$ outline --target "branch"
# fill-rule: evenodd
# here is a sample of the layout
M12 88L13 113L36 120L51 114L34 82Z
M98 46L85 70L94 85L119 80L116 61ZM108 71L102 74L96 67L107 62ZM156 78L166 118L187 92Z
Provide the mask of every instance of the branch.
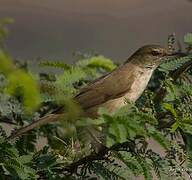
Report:
M17 124L10 119L10 118L2 116L1 118L0 116L0 123L4 123L12 125L16 125Z
M92 161L101 160L105 160L107 155L112 151L118 151L126 148L127 151L131 152L135 152L135 143L132 141L127 141L127 142L115 144L109 148L105 147L107 146L102 145L102 148L100 148L98 153L96 153L94 152L87 156L75 162L74 162L67 166L62 169L63 170L69 172L71 174L73 174L77 170L79 166L88 164L94 162Z

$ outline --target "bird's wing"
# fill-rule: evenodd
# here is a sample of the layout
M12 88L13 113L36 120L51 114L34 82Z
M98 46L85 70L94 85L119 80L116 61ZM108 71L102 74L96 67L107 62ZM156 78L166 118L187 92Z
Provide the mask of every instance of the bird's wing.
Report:
M84 110L104 103L112 99L114 99L122 96L128 91L129 91L131 86L135 79L134 74L134 69L132 65L130 64L129 66L125 65L121 66L112 72L102 77L80 90L80 93L75 96L75 100L81 105Z
M98 79L86 87L82 89L78 95L75 98L81 105L83 109L87 109L94 106L99 105L111 99L114 99L123 96L130 88L132 84L135 80L134 71L134 67L130 64L127 68L127 64L118 68L112 72ZM10 135L8 139L12 139L21 135L31 130L44 124L58 120L63 115L60 111L62 110L60 109L59 111L41 118L37 121L36 121L29 125L18 130L12 135Z

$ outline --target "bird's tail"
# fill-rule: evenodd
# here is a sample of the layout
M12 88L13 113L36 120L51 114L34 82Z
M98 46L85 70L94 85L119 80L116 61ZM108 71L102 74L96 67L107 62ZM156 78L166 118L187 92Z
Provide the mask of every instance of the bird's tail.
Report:
M33 129L41 126L45 124L59 120L63 115L63 113L61 114L50 114L41 118L38 120L28 125L17 130L11 134L8 138L10 140L20 136Z
M64 113L60 113L56 114L50 114L45 116L30 124L17 130L10 135L7 139L10 140L12 140L36 128L49 123L52 122L56 121L62 118L64 117L62 116L67 115ZM96 129L92 127L89 127L89 129L85 128L86 133L85 138L86 136L86 143L92 144L92 148L97 152L98 151L102 148L103 148L103 137L104 137L101 132Z

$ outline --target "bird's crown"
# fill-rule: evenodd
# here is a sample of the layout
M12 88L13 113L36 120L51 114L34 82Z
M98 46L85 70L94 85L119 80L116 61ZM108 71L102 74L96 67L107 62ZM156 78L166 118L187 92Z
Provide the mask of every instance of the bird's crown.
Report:
M137 64L140 66L149 67L154 67L158 65L165 59L167 59L167 56L169 56L168 50L165 48L159 45L145 45L137 50L127 61L132 63Z
M137 50L134 54L137 55L135 54L140 55L145 55L160 56L167 56L168 54L168 53L167 49L159 45L146 45L142 47Z

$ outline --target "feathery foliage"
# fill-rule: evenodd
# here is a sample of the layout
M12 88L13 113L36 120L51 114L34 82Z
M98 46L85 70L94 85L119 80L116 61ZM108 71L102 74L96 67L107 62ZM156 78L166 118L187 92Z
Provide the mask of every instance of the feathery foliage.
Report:
M0 50L0 122L10 124L17 129L38 119L52 112L62 105L68 115L67 119L63 119L57 122L45 125L15 139L15 141L8 139L5 126L0 127L0 179L88 179L133 179L133 177L141 176L148 180L156 178L164 180L173 178L182 179L187 175L191 178L192 166L192 150L191 146L192 124L192 92L191 88L192 76L192 56L190 52L192 42L190 33L183 38L187 48L184 56L162 64L154 74L147 88L138 101L134 104L127 102L127 105L110 115L105 109L100 108L98 118L92 119L88 118L78 117L80 109L72 98L78 91L78 89L98 77L113 70L117 66L109 59L97 54L87 55L82 56L72 65L65 64L61 61L50 61L43 58L39 65L43 68L55 68L60 70L54 74L50 72L32 74L28 68L24 70L19 69L3 49ZM96 149L93 143L87 142L89 135L86 129L90 129L94 128L104 135L103 141L95 143L100 145L101 149ZM175 40L173 34L168 39L168 44L170 51L175 51L174 47ZM3 29L0 32L0 41L7 30ZM158 150L152 145L152 144L158 144ZM42 139L46 139L44 145ZM39 144L43 145L40 149ZM0 29L2 25L0 22Z

